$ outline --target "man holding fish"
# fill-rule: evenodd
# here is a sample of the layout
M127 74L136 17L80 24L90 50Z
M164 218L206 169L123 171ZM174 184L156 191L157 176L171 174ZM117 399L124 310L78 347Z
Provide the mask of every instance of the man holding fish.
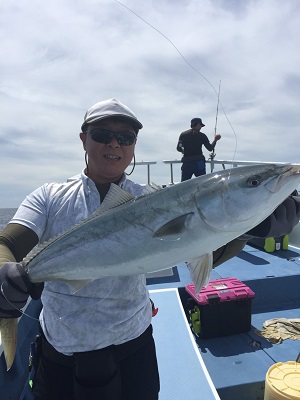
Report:
M179 236L183 240L187 230L194 232L196 226L193 213L187 213L163 220L162 207L169 188L160 190L158 205L150 213L144 208L140 217L138 206L148 205L157 198L142 186L127 179L125 172L133 158L139 131L142 125L131 110L115 98L95 103L86 113L80 135L85 153L86 167L82 173L61 184L57 183L45 184L26 197L13 218L0 235L0 318L4 321L22 316L21 310L30 295L33 299L42 298L43 309L40 316L41 334L41 352L38 369L34 380L33 391L35 400L81 400L85 399L130 400L157 400L159 391L159 376L151 323L152 309L146 284L147 260L156 257L155 253L166 254L163 269L172 255L165 250L175 243L174 255L181 254ZM286 195L270 216L255 226L246 234L254 236L277 236L289 233L298 222L300 213L298 196L290 196L284 200L292 190L286 189ZM239 252L250 236L237 236L247 232L241 228L229 237L234 240L216 242L222 244L212 252L213 267L218 265ZM92 223L96 211L100 222L108 215L104 232L97 244L100 249L99 256L89 259L89 248L84 245L99 227L93 226L88 230L83 227ZM149 235L154 244L153 251L148 251L136 269L127 274L126 267L133 265L140 255L137 248L141 242L146 250L148 239L143 242L144 235ZM34 269L34 262L40 258L47 264L47 251L51 252L51 246L56 250L43 276L39 276L41 268ZM67 269L68 255L60 252L59 246L65 239L69 244L67 252L74 253L71 268ZM196 263L193 255L191 275L198 277L203 259L206 255L201 254ZM38 243L47 243L38 255L32 255L27 264L23 260ZM88 266L93 263L103 265L104 275L99 276ZM5 354L9 369L15 355L7 350ZM118 246L110 246L113 242L119 229L121 238ZM185 185L187 189L192 184L184 182L174 186ZM203 210L208 225L209 211ZM125 272L120 273L116 264L120 264ZM173 212L173 206L166 206L167 212ZM255 185L258 181L251 179L251 185ZM77 232L82 232L74 243ZM158 210L158 216L156 220L154 210ZM148 218L148 225L141 218ZM129 258L127 265L123 258ZM120 220L126 228L121 228ZM136 226L127 231L137 221ZM57 236L67 231L67 235ZM127 203L130 210L124 208Z

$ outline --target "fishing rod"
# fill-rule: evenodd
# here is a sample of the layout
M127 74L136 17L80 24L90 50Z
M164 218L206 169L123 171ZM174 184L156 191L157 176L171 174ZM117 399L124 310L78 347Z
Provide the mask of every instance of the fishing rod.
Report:
M215 124L214 133L216 137L217 124L218 118L219 107L220 97L220 93L221 81L220 79L219 86L217 100L217 104L216 115ZM213 161L216 155L214 149L210 154L209 160L210 158L211 162L211 172L213 172L214 164L213 166Z
M217 125L218 115L219 107L220 97L220 93L221 81L220 79L218 93L217 104L216 115L215 126L214 130L215 132L215 136L216 134Z

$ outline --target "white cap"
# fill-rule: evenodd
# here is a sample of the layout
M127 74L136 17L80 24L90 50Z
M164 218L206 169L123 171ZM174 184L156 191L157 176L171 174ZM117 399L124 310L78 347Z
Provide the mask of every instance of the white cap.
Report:
M87 124L93 123L99 120L112 117L117 118L121 118L128 121L136 130L142 129L143 125L138 121L134 113L126 106L116 99L112 98L107 100L101 101L97 103L90 108L88 110L85 115L83 123L81 129Z

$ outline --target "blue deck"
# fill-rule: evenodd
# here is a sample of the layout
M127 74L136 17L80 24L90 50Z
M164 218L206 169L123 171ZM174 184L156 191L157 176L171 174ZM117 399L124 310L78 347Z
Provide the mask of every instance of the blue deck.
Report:
M252 327L250 332L217 338L207 339L196 338L199 351L214 384L222 400L262 400L264 396L264 383L266 374L270 366L276 362L295 361L300 351L300 341L286 340L280 345L273 344L254 333L254 329L262 329L262 325L267 319L284 317L289 318L300 318L300 251L295 249L281 250L270 254L248 245L240 254L212 271L210 279L214 280L219 278L234 277L242 281L255 292L255 297L252 302ZM183 287L191 282L185 265L179 265L172 282L166 282L171 279L149 280L149 289L155 288L178 287L184 301L186 295ZM189 368L189 361L187 357L185 361L186 368ZM161 396L162 400L168 399ZM156 306L160 308L159 302ZM172 341L172 334L169 339Z
M159 313L153 320L153 329L156 346L160 377L161 384L160 399L167 400L181 399L195 400L199 400L199 388L201 388L201 395L203 399L208 400L220 399L215 388L212 383L202 358L197 349L197 347L186 319L177 289L163 289L156 291L150 291L150 295L155 304L159 304ZM186 360L188 360L188 369L186 366Z

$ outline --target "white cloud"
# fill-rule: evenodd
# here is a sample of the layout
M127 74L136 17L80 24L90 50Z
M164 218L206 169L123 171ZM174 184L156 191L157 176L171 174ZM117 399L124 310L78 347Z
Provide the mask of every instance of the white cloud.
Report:
M223 136L216 149L218 159L254 160L299 162L299 151L296 144L299 140L300 56L299 50L300 24L300 4L298 0L217 0L165 0L146 2L123 0L123 4L133 12L113 0L56 0L42 4L33 0L20 2L14 0L1 4L1 73L0 96L2 117L0 122L1 170L0 186L1 190L0 207L16 207L27 193L44 182L61 181L79 172L84 166L82 147L78 135L85 110L101 99L116 97L129 106L143 123L136 151L137 161L158 161L157 165L151 167L153 182L166 183L170 180L169 166L161 161L168 159L181 159L176 147L179 133L188 128L190 119L196 116L202 117L206 126L204 131L212 141L215 123L218 85L221 80L221 104L218 117L218 129ZM146 167L138 166L132 176L140 182L146 180ZM175 181L180 179L180 163L175 168Z

